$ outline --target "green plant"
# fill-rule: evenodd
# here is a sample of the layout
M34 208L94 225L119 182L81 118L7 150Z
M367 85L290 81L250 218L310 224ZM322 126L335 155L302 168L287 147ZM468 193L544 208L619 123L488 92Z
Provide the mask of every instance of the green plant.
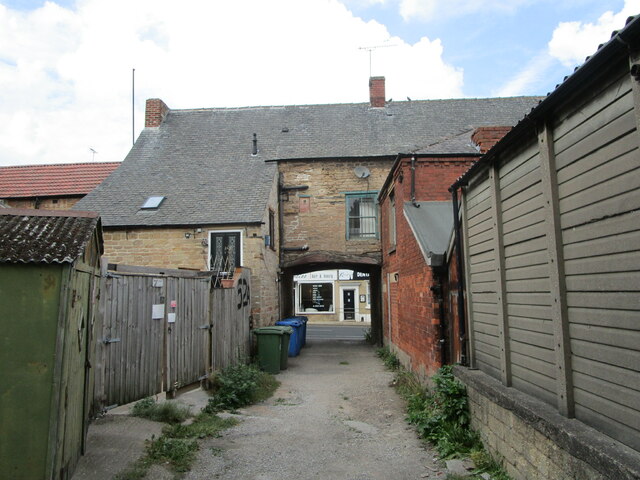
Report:
M150 441L147 445L147 456L153 463L167 463L176 472L186 472L195 458L195 454L199 447L196 439L184 438L173 438L162 435L158 439Z
M384 364L388 369L393 370L398 370L400 367L400 361L394 352L391 351L388 346L384 346L376 349L376 354L382 359Z
M254 365L238 364L226 368L212 375L210 379L213 395L204 410L207 413L213 413L223 410L233 410L269 398L277 388L280 383L271 375L261 371Z
M338 363L341 365L349 365L349 362L347 361L342 361Z
M190 412L187 407L181 406L174 402L165 402L157 403L152 397L148 397L139 401L134 404L131 415L165 423L181 423L190 416Z
M371 345L373 345L375 342L373 338L372 331L371 327L367 328L369 329L364 330L364 334L363 332L365 342Z

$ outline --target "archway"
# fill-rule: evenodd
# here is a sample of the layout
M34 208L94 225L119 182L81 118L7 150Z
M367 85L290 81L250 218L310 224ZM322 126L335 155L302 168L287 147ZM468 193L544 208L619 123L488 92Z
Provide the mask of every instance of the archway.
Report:
M294 288L294 276L307 273L328 270L350 270L367 275L369 280L369 296L371 328L372 339L376 344L380 344L382 336L381 273L381 266L378 258L364 255L355 255L333 252L315 252L301 255L281 265L282 272L280 285L281 305L281 317L291 316L295 314L294 296L292 292Z

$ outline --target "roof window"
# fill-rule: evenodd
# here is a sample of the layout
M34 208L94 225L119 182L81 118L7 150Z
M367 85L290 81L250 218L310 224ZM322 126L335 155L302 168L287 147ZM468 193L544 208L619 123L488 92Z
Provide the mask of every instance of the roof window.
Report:
M165 199L167 197L161 196L150 196L140 208L144 210L150 210L157 209Z

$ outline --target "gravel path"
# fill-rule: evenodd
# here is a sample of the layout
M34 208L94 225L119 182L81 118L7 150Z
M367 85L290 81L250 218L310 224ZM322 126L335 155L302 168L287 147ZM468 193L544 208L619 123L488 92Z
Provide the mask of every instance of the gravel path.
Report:
M202 440L198 458L186 479L291 480L318 479L365 480L444 479L445 473L434 460L434 454L418 440L414 431L404 421L403 402L389 385L393 376L375 355L374 349L362 342L317 342L308 342L299 357L289 359L289 368L277 376L282 385L270 400L239 412L240 425L224 432L221 438Z

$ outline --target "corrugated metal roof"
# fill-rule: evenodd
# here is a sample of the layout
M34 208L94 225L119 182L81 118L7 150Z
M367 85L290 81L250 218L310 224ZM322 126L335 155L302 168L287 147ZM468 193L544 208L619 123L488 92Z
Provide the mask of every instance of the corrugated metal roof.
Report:
M0 262L9 263L73 263L82 253L87 243L92 236L99 222L99 215L93 212L15 209L0 209Z
M406 202L403 207L405 217L407 220L418 243L424 258L428 265L435 266L439 266L443 264L444 256L448 248L453 229L453 216L451 202L434 202L417 202L419 207L413 206L411 202Z
M79 195L84 195L90 192L121 164L121 161L104 163L84 163L18 166L0 167L0 198L16 198Z

